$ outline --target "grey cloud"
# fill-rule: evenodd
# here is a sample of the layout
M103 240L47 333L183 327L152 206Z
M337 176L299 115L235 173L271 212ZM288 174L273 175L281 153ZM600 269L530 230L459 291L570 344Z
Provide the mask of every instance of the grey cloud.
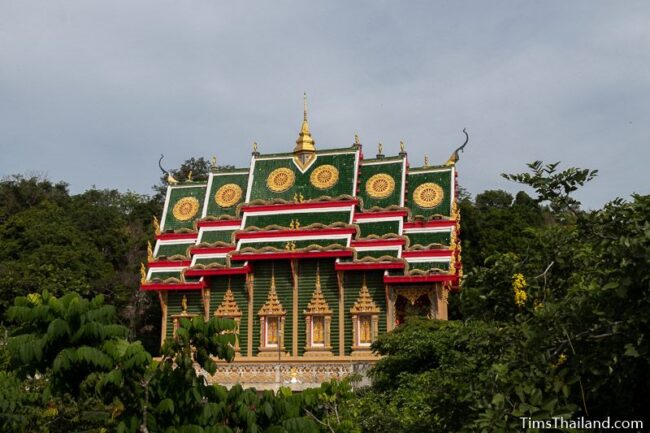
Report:
M650 119L650 51L650 4L644 1L466 2L269 2L51 1L14 1L0 3L0 175L36 170L70 182L75 193L92 185L145 192L157 181L157 154L166 153L169 165L193 156L216 154L221 162L247 166L252 140L258 141L263 151L291 150L300 124L302 91L309 92L311 125L318 147L348 146L357 132L371 155L380 140L387 151L397 152L399 140L405 138L412 164L419 164L426 152L432 161L444 161L462 139L461 128L468 127L472 139L459 164L461 182L474 194L489 188L519 189L501 179L498 173L522 171L525 163L537 158L601 170L601 176L577 195L590 208L616 197L649 192L646 169L650 154L646 128Z

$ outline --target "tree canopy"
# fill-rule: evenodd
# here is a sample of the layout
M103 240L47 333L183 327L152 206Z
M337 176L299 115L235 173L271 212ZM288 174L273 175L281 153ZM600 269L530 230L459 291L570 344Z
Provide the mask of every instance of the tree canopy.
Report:
M215 359L229 360L233 357L232 322L223 320L182 320L176 336L159 349L146 338L158 327L157 302L137 293L137 268L146 255L146 241L153 236L149 219L161 209L158 198L96 189L70 196L66 184L16 176L0 181L0 307L7 329L0 339L0 422L5 431L184 432L507 432L523 430L521 418L548 419L554 416L647 421L645 394L650 387L650 325L647 313L650 307L650 196L635 195L628 201L618 199L595 211L584 212L571 194L598 174L595 170L570 168L560 171L559 164L529 163L529 172L503 176L532 189L533 195L490 190L461 200L463 262L465 275L460 293L449 296L450 322L410 318L392 332L379 336L372 349L383 356L371 372L372 386L359 389L350 381L324 383L321 388L294 394L285 389L275 393L207 385L204 377L216 369ZM204 159L192 159L172 174L200 176L209 168Z

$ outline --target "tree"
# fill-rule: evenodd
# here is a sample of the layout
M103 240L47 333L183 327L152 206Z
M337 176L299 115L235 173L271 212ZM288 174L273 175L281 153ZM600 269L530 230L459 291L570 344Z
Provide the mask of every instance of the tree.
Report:
M570 196L570 194L598 175L598 170L581 169L572 167L561 172L557 172L557 166L561 163L557 162L544 165L543 161L537 161L527 164L532 173L508 174L502 174L502 177L531 187L537 192L538 196L537 201L540 203L549 202L551 210L556 214L567 213L565 212L574 213L579 209L580 202Z
M254 391L235 386L228 391L225 387L208 385L204 375L213 374L217 368L213 356L229 361L234 357L235 321L215 318L205 321L198 317L182 320L174 338L165 341L160 361L155 361L140 343L127 341L127 329L116 322L115 308L105 304L102 296L87 300L73 292L59 299L45 292L17 298L6 316L13 327L8 345L12 368L18 377L28 380L39 375L46 378L43 393L77 408L78 416L71 423L59 418L63 405L53 407L53 422L67 431L78 427L80 418L89 419L87 428L107 427L120 432L195 432L200 433L245 431L318 432L316 416L323 400L311 393L309 402L285 389L276 394L267 391L260 396ZM0 376L9 388L16 389L16 378ZM15 405L17 401L4 398L0 392L0 404ZM14 427L16 432L23 430L26 424L20 420ZM330 391L329 402L341 388ZM27 424L35 417L27 412Z
M28 178L20 175L15 175L4 178L0 182L0 224L4 223L9 217L39 204L45 201L62 206L67 200L69 196L68 189L68 184L61 182L54 184L45 178L33 176Z

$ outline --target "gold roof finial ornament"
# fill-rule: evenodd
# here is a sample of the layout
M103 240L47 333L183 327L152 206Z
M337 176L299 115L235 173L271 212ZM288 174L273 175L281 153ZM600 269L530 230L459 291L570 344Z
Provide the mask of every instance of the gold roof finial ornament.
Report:
M354 137L354 143L355 145L359 145L360 144L360 140L358 134L355 134Z
M161 156L159 160L159 167L160 169L166 177L166 182L170 185L175 185L179 183L177 179L175 179L173 175L162 167L162 161L165 155L161 154Z
M153 218L152 223L155 233L155 235L160 235L161 231L160 224L158 219L154 214Z
M141 261L140 271L141 277L141 281L140 279L141 284L145 284L147 279L147 274L145 265Z
M255 141L254 140L252 147L252 155L256 156L259 155L258 148L258 143Z
M169 185L175 185L179 183L179 182L176 178L175 180L174 176L170 173L167 174L167 178L166 180Z
M185 314L187 314L188 305L187 302L187 298L184 294L181 301L182 311L182 313Z
M213 155L211 158L210 167L210 171L212 172L216 172L217 170L217 157Z
M153 250L152 245L150 241L148 241L147 244L147 258L148 262L153 262L154 260Z
M187 177L187 181L191 182L192 180L192 170L190 170Z
M404 157L408 154L407 153L405 149L405 144L403 140L400 140L400 151L399 155L403 157Z
M316 281L315 286L317 290L319 290L321 289L321 285L319 267L319 260L317 260L316 279Z
M315 142L312 137L309 126L307 114L307 95L308 94L304 93L304 113L302 125L301 130L299 133L299 137L296 141L296 146L294 149L294 153L303 152L315 152Z
M424 158L424 166L427 167L429 166L429 160L428 155L425 155Z
M459 159L459 152L464 152L464 149L468 142L469 138L468 134L466 131L466 127L462 130L466 137L465 142L460 146L456 149L454 151L449 158L445 165L449 166L454 165Z

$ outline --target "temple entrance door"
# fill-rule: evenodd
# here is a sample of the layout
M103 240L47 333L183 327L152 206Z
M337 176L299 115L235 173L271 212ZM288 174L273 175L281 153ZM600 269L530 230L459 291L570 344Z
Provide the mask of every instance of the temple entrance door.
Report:
M410 293L407 295L398 292L395 304L395 325L397 326L405 322L406 318L413 316L431 318L432 316L432 306L430 297L427 293L415 294Z

